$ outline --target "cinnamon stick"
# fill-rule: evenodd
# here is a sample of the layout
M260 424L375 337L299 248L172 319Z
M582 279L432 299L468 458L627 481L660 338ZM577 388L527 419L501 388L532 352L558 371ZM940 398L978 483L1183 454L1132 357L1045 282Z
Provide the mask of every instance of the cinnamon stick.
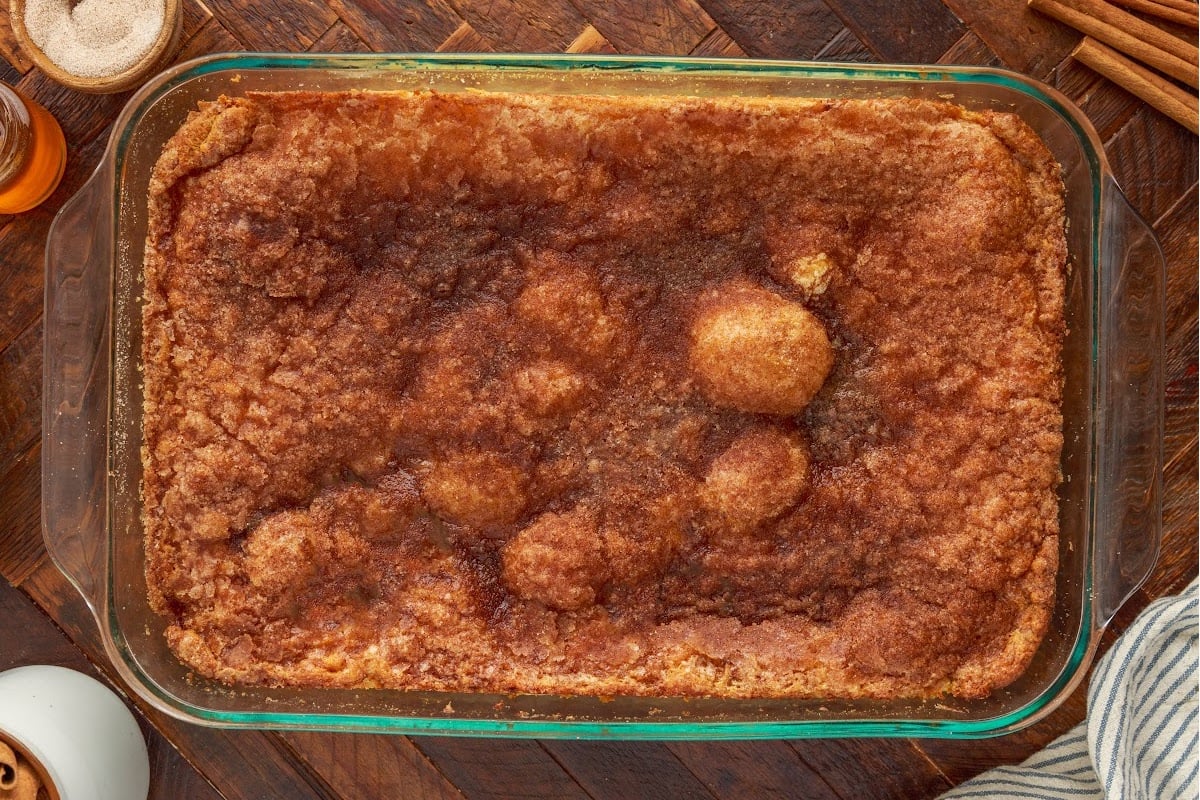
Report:
M1200 0L1153 0L1158 4L1179 10L1194 13L1200 8Z
M33 765L26 760L23 755L16 752L4 741L0 738L0 800L36 800L42 785L41 780Z
M1154 107L1194 133L1200 132L1200 100L1160 76L1128 59L1117 52L1086 35L1072 53L1073 57Z
M1170 5L1160 0L1111 0L1114 4L1170 22L1194 29L1200 28L1200 12L1195 4L1187 8L1178 8L1179 3ZM1182 5L1189 5L1184 1Z
M1135 17L1097 0L1070 0L1071 6L1055 0L1028 0L1030 7L1055 18L1096 39L1154 68L1195 88L1199 86L1196 63L1200 63L1200 53L1195 46L1174 37ZM1101 9L1096 16L1088 13L1075 6ZM1139 24L1127 26L1120 17L1125 17ZM1150 28L1151 34L1140 26Z
M16 786L18 771L18 758L15 752L6 742L0 739L0 792L8 792Z
M1125 31L1137 38L1185 60L1194 65L1200 65L1200 51L1196 46L1164 31L1151 23L1137 17L1103 0L1059 0L1064 4L1114 27Z

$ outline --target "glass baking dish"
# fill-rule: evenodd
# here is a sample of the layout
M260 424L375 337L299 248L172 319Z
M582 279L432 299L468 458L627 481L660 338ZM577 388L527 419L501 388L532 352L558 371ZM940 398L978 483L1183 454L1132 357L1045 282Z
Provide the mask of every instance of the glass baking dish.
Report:
M163 711L197 723L217 726L471 735L631 739L689 739L860 736L982 737L1012 732L1047 716L1079 683L1114 612L1145 578L1158 555L1160 524L1164 262L1153 233L1128 205L1110 173L1099 139L1087 120L1057 91L1012 72L971 68L849 65L667 58L421 55L216 55L182 64L160 75L133 96L115 124L104 158L89 181L58 215L49 234L46 267L43 480L44 535L48 551L92 607L111 661L132 689ZM429 89L447 92L486 90L554 93L846 97L898 96L947 99L970 108L1016 112L1038 131L1063 167L1069 220L1064 477L1061 492L1061 567L1051 630L1023 678L984 700L911 702L559 697L359 690L289 690L224 686L191 673L167 650L162 621L147 606L140 522L140 291L148 179L161 147L199 101L256 90L346 90Z

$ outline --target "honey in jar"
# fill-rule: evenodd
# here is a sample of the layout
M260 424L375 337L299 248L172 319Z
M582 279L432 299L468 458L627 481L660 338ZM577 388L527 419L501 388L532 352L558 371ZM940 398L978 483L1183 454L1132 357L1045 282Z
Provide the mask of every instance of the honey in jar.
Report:
M61 180L66 160L66 147L62 130L52 115L42 107L0 82L0 214L19 213L33 208L48 198Z

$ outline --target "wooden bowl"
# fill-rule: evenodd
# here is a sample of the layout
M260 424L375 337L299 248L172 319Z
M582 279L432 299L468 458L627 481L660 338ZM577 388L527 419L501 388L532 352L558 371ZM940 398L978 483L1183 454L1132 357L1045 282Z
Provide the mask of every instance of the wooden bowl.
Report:
M39 69L60 84L79 91L98 94L119 92L136 87L152 75L165 68L178 47L181 38L182 26L181 0L164 0L164 25L152 46L138 62L119 72L101 77L87 77L76 75L65 70L52 61L31 39L25 26L25 0L9 0L9 17L14 35L19 45Z

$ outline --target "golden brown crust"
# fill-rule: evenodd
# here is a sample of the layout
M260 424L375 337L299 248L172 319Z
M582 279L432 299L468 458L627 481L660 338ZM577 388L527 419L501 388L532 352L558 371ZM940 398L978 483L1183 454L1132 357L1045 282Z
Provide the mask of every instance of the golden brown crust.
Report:
M1018 677L1048 626L1056 566L1065 246L1059 169L1035 135L1016 118L933 102L534 97L515 94L259 94L207 104L168 143L151 181L144 316L146 549L151 605L168 618L168 642L187 665L218 680L265 684L608 694L842 697L980 697Z

